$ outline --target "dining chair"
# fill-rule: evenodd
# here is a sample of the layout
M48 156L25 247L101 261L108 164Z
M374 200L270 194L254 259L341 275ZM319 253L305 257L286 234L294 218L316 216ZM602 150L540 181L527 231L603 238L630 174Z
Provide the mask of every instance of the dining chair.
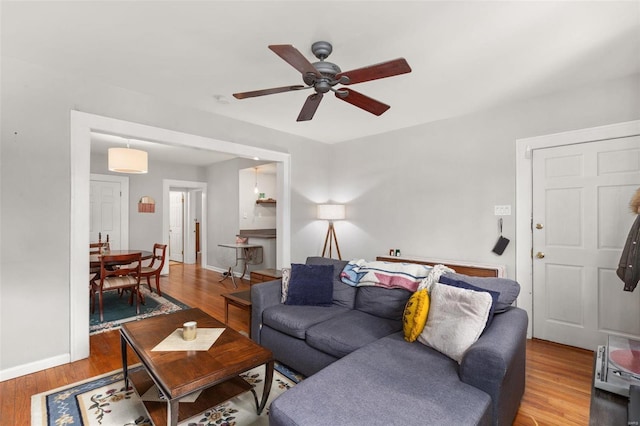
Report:
M141 267L141 277L146 277L149 288L152 293L152 290L150 282L150 279L153 275L155 278L157 295L161 296L160 283L160 275L165 262L167 245L163 244L155 243L153 249L153 257L149 265Z
M89 246L89 255L97 255L101 254L101 249L104 243L100 242L96 242L98 243L90 243ZM90 267L90 277L89 281L91 282L94 278L96 278L100 270L100 266L92 266L94 267Z
M89 251L90 255L100 254L101 252L101 248L103 245L103 243L99 242L95 243L90 243L89 246Z
M100 321L103 321L103 292L113 290L123 290L127 289L131 290L128 304L132 305L134 296L136 299L136 315L139 315L139 307L140 303L144 303L140 291L140 267L141 253L133 253L131 254L123 254L117 255L103 254L101 258L99 275L91 281L91 312L95 312L95 296L98 292L99 303Z

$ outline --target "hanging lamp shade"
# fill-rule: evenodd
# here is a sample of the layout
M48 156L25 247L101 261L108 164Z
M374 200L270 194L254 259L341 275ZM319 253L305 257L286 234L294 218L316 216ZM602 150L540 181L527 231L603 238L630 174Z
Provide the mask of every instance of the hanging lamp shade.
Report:
M122 173L143 174L148 172L148 156L147 152L140 150L128 148L108 148L108 169L111 171Z

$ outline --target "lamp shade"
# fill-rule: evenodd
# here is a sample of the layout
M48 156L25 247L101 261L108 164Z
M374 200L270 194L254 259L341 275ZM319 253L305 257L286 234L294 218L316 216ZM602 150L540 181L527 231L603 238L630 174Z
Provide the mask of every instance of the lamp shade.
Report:
M108 169L111 171L123 173L143 174L148 172L148 157L147 152L135 149L127 148L108 148Z
M317 206L317 218L327 220L340 220L345 219L345 205L331 204L321 204Z

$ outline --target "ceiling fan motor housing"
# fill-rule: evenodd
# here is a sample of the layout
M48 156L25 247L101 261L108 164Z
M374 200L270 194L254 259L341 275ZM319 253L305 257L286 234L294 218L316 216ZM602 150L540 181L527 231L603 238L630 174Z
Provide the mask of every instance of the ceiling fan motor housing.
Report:
M335 80L335 76L342 71L337 65L330 62L320 61L312 64L314 67L323 77L319 79L316 75L309 73L303 76L303 80L306 84L315 88L318 93L325 93L329 91L331 87L335 86L340 81Z

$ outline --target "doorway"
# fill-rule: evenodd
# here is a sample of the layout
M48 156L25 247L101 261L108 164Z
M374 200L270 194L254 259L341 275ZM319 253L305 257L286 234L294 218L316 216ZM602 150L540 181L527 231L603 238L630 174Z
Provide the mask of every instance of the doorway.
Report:
M613 334L638 339L640 335L640 292L628 293L623 291L623 284L615 273L627 235L636 216L629 211L629 201L640 185L640 136L535 150L533 156L533 337L592 350L607 341L607 335Z
M65 362L80 360L89 356L89 306L86 295L86 278L89 273L89 265L87 261L87 241L90 227L89 223L90 157L91 131L123 136L189 148L218 151L246 158L259 158L266 161L277 162L278 172L278 226L277 249L279 266L291 264L290 234L291 212L290 154L190 134L72 110L70 114L70 156L71 160L70 241L69 267L70 273L69 296L69 355ZM163 206L164 211L169 208L167 186ZM168 213L163 218L163 229L168 229ZM202 258L206 263L206 251ZM206 237L206 229L201 231ZM204 237L202 243L207 243Z
M179 262L183 262L184 258L184 237L185 229L184 225L185 211L185 192L181 191L171 190L169 200L170 200L169 221L169 257L170 261Z
M518 306L526 310L529 316L528 338L537 336L536 324L540 319L534 307L535 291L540 292L534 284L534 272L539 279L542 271L534 271L534 261L541 260L533 255L541 252L542 259L546 259L547 252L534 248L534 233L537 222L533 222L534 202L533 190L534 168L533 159L545 149L568 146L589 146L589 143L609 140L612 144L621 139L640 136L640 121L629 122L545 136L517 140L516 175L516 280L521 284L521 292L518 301ZM605 316L597 320L599 331L605 333L613 332L611 319ZM584 262L602 276L610 273L604 268L598 268L596 263L591 257ZM538 300L538 308L547 309L560 298L561 294L551 296L554 302L547 303L543 300ZM576 295L572 293L563 300L565 308L573 302ZM603 213L594 207L588 215L596 217ZM597 316L599 312L589 312L581 315ZM602 242L605 234L599 233L598 237ZM617 258L613 265L607 266L616 269ZM600 286L600 291L606 291L605 286ZM559 291L559 288L552 288L551 291ZM606 238L610 239L612 234L610 232ZM581 274L591 274L591 272L581 272ZM598 306L597 300L595 305L591 302L591 306ZM541 223L544 230L546 225ZM593 346L587 349L594 350ZM601 189L600 196L604 194Z

